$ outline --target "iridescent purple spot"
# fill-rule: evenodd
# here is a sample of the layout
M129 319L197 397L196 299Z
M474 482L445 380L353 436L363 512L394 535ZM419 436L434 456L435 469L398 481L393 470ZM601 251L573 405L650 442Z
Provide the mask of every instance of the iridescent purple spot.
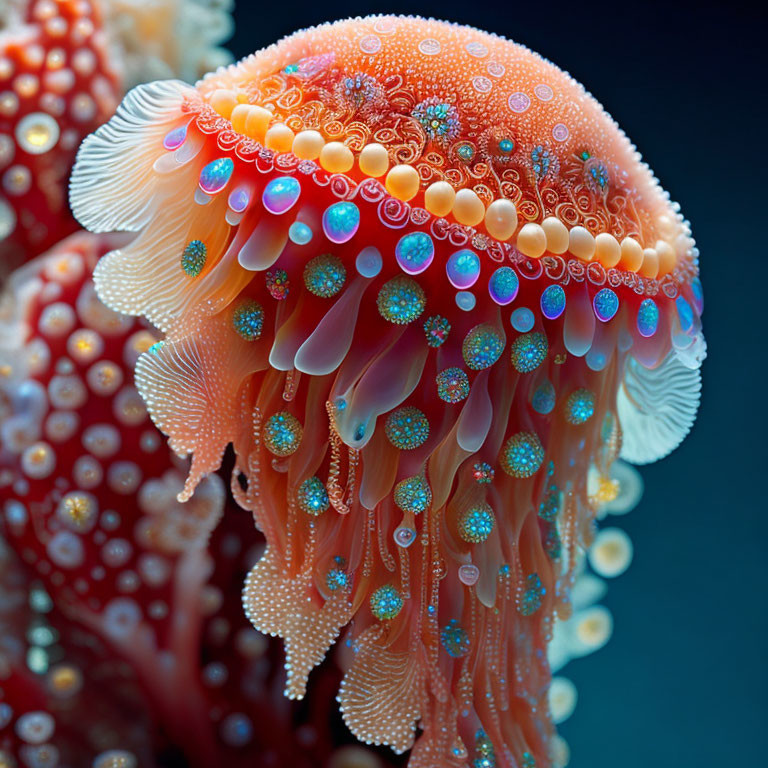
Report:
M566 300L565 292L561 286L557 285L551 285L542 292L540 303L541 309L544 316L549 319L556 319L562 314L565 308Z
M247 207L250 201L250 197L248 189L245 187L240 186L235 188L230 194L228 198L228 204L229 208L236 213L242 213Z
M478 279L480 272L480 259L474 252L468 249L463 249L456 252L450 256L446 264L446 272L449 280L454 287L458 289L466 289L472 286Z
M692 308L686 299L682 296L678 296L675 303L682 330L685 332L689 331L693 324L694 317Z
M169 132L163 139L163 145L165 149L171 151L175 150L183 144L186 138L187 134L188 125L183 125Z
M561 142L565 141L569 135L569 130L566 125L562 123L558 123L553 127L552 131L552 135L555 140Z
M204 192L211 195L218 193L226 186L232 175L234 168L234 164L231 158L219 158L206 165L203 169L200 175L199 182L200 189Z
M489 292L492 299L498 304L504 306L509 304L516 298L519 288L519 280L515 271L511 267L503 266L494 271L489 281Z
M356 233L360 224L360 211L354 203L343 201L332 204L325 210L322 220L323 231L328 239L335 243L344 243L350 240Z
M531 103L530 97L521 92L517 92L510 95L508 99L508 105L511 110L516 113L523 113L528 109Z
M285 176L272 179L265 187L262 197L262 201L267 211L277 215L285 213L293 207L297 201L301 191L301 187L298 180L290 176Z
M611 288L604 288L597 292L593 299L593 306L595 314L600 321L606 322L613 318L618 310L619 302L617 294Z
M396 261L403 271L411 275L419 274L425 271L433 261L435 251L432 239L429 235L423 232L412 232L401 237L395 248Z
M659 315L659 311L657 306L653 299L648 298L641 302L638 310L637 319L637 327L641 336L646 337L653 336L657 331Z

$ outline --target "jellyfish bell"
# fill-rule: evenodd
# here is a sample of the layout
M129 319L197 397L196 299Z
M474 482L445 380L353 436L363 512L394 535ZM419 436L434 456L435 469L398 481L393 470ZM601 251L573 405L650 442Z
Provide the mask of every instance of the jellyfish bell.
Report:
M415 18L376 16L308 29L189 86L168 80L132 90L113 119L83 143L70 185L73 211L86 228L137 232L130 244L103 257L94 274L100 298L118 311L142 315L165 332L165 341L139 358L135 379L154 421L193 463L181 499L219 465L228 443L237 455L231 490L266 536L267 548L246 581L242 602L256 629L285 639L288 697L303 697L309 674L353 617L339 702L346 723L360 740L411 752L411 765L464 765L468 759L501 766L547 764L555 731L548 717L546 647L554 617L570 614L569 591L582 549L589 544L598 503L587 482L595 471L609 483L611 465L627 445L626 459L652 461L673 449L690 428L698 399L702 303L697 253L687 224L618 127L576 81L522 46L467 27Z

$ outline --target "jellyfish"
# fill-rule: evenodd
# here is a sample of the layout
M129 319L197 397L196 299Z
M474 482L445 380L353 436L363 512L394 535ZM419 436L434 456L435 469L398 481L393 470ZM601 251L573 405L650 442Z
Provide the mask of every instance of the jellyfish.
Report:
M284 641L287 697L304 697L310 674L341 636L339 704L344 721L359 740L410 753L409 766L542 767L563 762L552 717L547 647L556 621L566 622L575 608L570 595L593 535L599 500L617 495L612 466L619 456L637 464L657 460L674 449L693 426L700 388L702 296L696 249L689 226L616 124L574 79L523 46L468 27L410 17L374 16L307 29L205 78L194 87L166 80L133 89L110 122L84 141L73 173L69 200L79 221L93 232L128 231L136 237L103 257L93 273L98 296L115 311L142 316L164 334L163 341L137 360L135 384L175 453L192 458L181 501L218 468L229 445L234 452L231 492L266 538L266 549L245 580L242 606L255 628Z

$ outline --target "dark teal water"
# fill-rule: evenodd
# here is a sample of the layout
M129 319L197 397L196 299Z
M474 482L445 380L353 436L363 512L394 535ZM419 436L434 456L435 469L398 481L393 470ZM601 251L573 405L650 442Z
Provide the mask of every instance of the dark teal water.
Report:
M496 32L531 47L582 81L626 131L690 221L701 252L705 301L704 324L710 355L704 366L704 397L698 423L683 446L661 463L642 470L647 490L639 509L617 521L633 538L636 559L628 572L612 583L606 602L615 616L615 636L606 648L572 664L564 671L578 686L580 698L575 714L561 729L572 748L572 768L724 768L765 765L765 724L768 713L767 577L768 505L766 497L768 422L766 415L766 339L768 304L768 259L766 65L768 19L763 10L740 3L576 2L333 2L258 3L238 0L233 52L240 58L298 28L329 20L374 12L403 12L448 19Z

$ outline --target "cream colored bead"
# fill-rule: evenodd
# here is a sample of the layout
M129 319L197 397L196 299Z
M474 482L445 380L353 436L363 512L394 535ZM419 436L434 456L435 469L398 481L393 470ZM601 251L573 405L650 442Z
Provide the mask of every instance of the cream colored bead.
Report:
M332 173L344 173L350 170L354 163L354 156L351 150L341 142L335 141L325 144L320 153L319 160L322 167L326 170Z
M372 143L365 146L360 153L358 161L361 172L368 176L376 178L383 176L387 171L389 167L389 156L387 150L383 145L376 143Z
M504 199L497 199L490 204L486 210L485 215L485 224L488 234L492 237L498 240L504 241L508 239L513 235L517 228L518 221L516 207L510 200Z
M522 228L518 234L516 244L517 249L525 255L531 258L539 258L544 254L547 249L547 239L545 231L541 225L533 223L527 223Z
M452 211L453 215L459 223L469 226L475 226L482 221L485 215L485 206L476 193L470 189L462 189L457 192Z
M621 251L620 266L627 271L637 272L642 264L643 258L643 250L639 243L633 238L628 236L623 239L620 245Z
M676 264L676 255L672 246L665 241L660 240L655 244L655 249L657 253L659 262L658 275L663 276L671 272L674 268Z
M245 134L256 141L263 142L270 123L274 117L271 111L259 106L253 106L246 117L245 126Z
M386 177L385 185L390 194L401 200L407 201L412 199L418 192L420 185L420 178L417 171L412 166L403 164L395 166L389 171Z
M269 128L266 133L265 140L265 146L270 149L280 152L286 152L290 151L293 143L294 135L293 131L287 126L281 123L277 123Z
M576 226L571 229L569 233L569 251L578 258L585 261L591 261L595 255L595 239L588 230L580 226Z
M314 160L318 158L325 145L325 141L320 133L314 130L305 130L298 133L293 141L292 150L293 154L301 159L310 160Z
M434 215L440 217L445 217L450 213L453 207L456 196L456 192L450 183L443 181L433 182L426 190L424 195L425 203L425 208Z
M232 125L232 129L239 134L245 134L245 126L247 118L253 108L251 105L245 104L237 104L231 112L230 121Z
M647 248L643 250L643 259L642 264L639 270L639 274L644 277L652 279L656 278L658 276L659 268L659 258L655 249L651 248Z
M604 268L610 268L614 267L618 264L621 257L621 248L615 237L609 233L600 233L595 238L595 257Z
M546 235L546 247L549 252L556 254L563 254L568 250L569 242L569 233L567 228L557 217L551 216L544 219L541 225Z
M213 109L224 118L229 119L234 109L238 102L236 92L228 89L217 89L211 94L210 103Z

